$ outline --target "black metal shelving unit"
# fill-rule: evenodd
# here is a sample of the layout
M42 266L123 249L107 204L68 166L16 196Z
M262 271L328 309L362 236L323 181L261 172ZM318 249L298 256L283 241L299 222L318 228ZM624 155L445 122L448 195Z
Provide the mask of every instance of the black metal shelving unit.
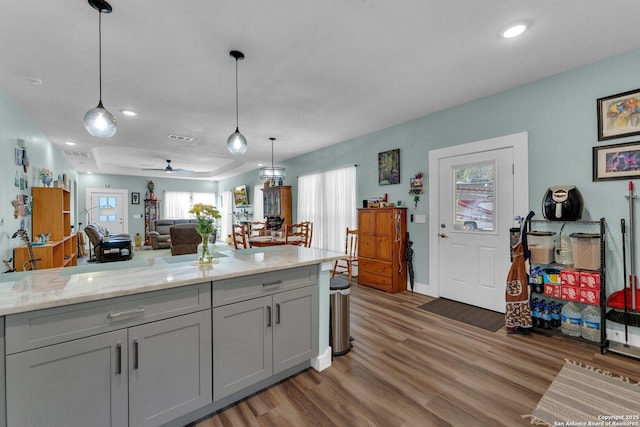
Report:
M600 237L600 269L597 271L600 275L600 310L601 318L600 339L599 343L587 340L581 337L574 337L563 334L557 329L547 329L535 327L532 329L536 332L552 335L560 334L565 337L596 345L599 345L601 354L606 353L606 346L607 342L606 335L606 322L605 318L606 312L606 241L605 237L606 223L605 218L601 218L600 220L596 221L579 220L575 221L560 221L538 220L530 219L528 226L529 230L533 230L532 225L536 224L540 225L545 229L540 231L553 231L566 224L571 224L571 228L587 227L598 228ZM566 265L553 263L548 265L560 268L566 268ZM530 300L535 295L545 295L543 294L535 294L530 291ZM558 299L562 300L562 298L553 298Z

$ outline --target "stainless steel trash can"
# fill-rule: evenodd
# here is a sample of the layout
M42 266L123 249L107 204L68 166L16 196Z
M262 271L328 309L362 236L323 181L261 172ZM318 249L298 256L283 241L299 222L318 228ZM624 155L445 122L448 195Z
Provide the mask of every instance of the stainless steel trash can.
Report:
M345 354L349 352L351 348L350 335L350 283L344 279L336 278L330 279L330 342L333 356L337 356Z

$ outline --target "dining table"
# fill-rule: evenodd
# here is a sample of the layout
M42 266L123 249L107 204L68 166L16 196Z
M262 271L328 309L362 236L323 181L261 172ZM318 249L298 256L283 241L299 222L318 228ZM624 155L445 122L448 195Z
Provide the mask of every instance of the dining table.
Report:
M252 247L259 247L274 246L283 245L287 244L285 237L267 236L262 235L260 236L251 236L248 241L249 245ZM289 244L297 244L294 242L302 240L298 237L298 238L294 237L289 239Z

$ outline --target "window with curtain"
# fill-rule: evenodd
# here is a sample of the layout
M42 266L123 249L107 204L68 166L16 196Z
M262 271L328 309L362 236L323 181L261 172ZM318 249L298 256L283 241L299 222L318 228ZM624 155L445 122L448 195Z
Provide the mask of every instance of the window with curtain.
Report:
M339 252L343 252L346 228L355 229L357 225L356 180L356 166L298 177L298 201L297 208L298 222L305 221L312 221L314 225L312 247Z
M164 191L164 210L163 219L188 219L194 217L189 212L193 205L199 203L216 206L216 193L210 193L178 192Z

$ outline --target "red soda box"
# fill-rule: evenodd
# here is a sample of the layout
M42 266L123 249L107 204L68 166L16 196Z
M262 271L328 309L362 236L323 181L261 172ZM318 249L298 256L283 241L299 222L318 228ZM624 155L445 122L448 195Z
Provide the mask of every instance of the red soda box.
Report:
M561 287L560 285L550 284L546 283L548 284L544 284L544 295L550 297L557 298L561 298Z
M580 287L585 288L596 290L600 290L600 274L593 272L580 272Z
M579 301L579 287L577 286L561 285L561 298L570 301Z
M600 291L598 290L586 288L580 288L579 293L580 293L579 298L579 302L586 304L596 305L600 305Z
M570 270L566 269L568 270L561 270L560 275L560 280L562 285L575 286L579 286L579 272L574 270Z

